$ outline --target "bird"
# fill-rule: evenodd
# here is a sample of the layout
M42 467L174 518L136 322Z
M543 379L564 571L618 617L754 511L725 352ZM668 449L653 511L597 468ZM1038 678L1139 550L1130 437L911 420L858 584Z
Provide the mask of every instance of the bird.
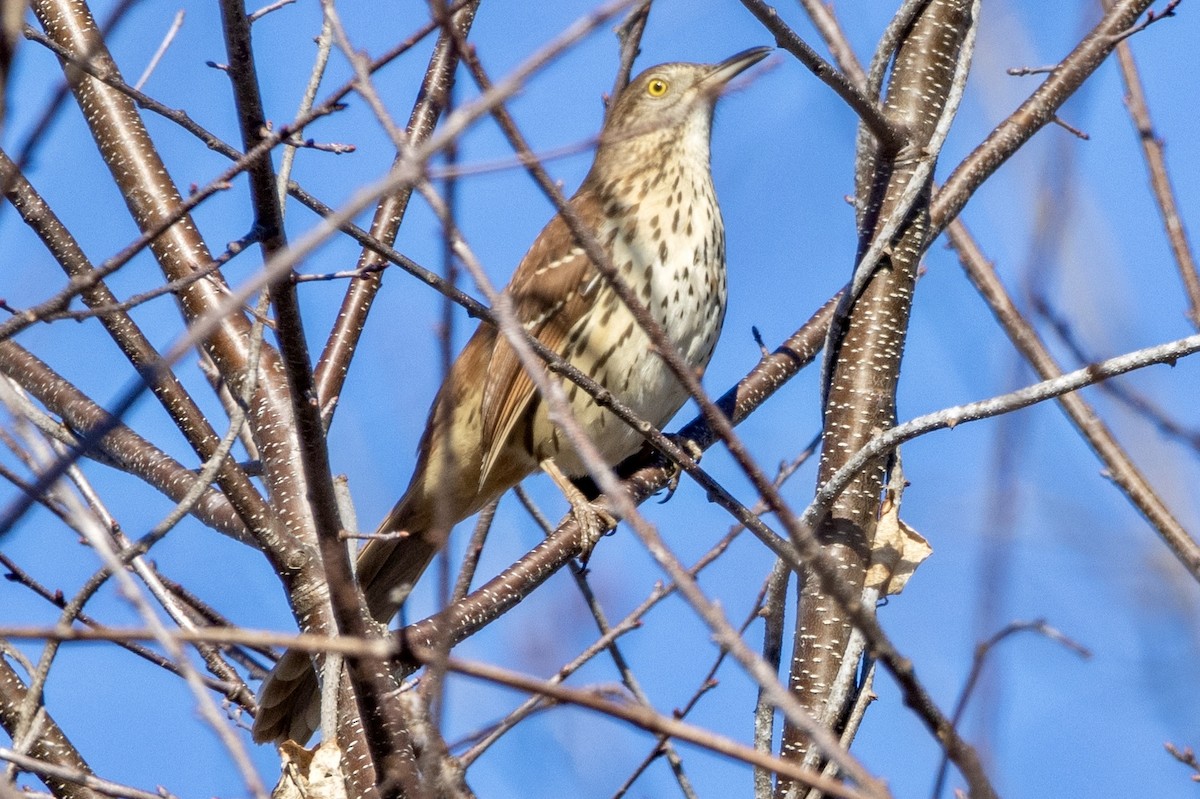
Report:
M568 204L611 259L611 264L675 345L686 364L700 374L710 361L724 320L727 294L724 227L712 180L709 148L714 107L729 81L766 57L772 48L758 46L714 64L664 63L641 71L610 102L591 168ZM480 324L451 367L432 405L409 486L381 525L357 556L356 574L372 617L386 624L441 547L447 531L541 467L557 480L586 477L588 470L572 444L550 420L547 407L505 336L487 322ZM504 290L523 329L601 385L656 428L666 424L687 400L688 392L664 363L635 317L590 259L560 213L542 229ZM257 742L306 741L319 725L318 681L308 654L286 651L264 683L252 734ZM641 449L643 436L602 407L576 385L564 380L562 386L574 417L608 464L614 465Z

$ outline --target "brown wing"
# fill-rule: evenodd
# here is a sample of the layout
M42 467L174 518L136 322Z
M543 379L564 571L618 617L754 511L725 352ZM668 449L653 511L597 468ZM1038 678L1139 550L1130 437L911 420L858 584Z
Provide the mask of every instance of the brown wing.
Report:
M598 274L560 216L556 216L543 230L519 265L506 291L511 299L517 322L549 348L562 355L568 334L590 306L594 294L582 290ZM503 334L498 334L487 371L482 404L484 457L480 479L482 485L517 429L535 397L535 386ZM570 202L588 229L597 230L601 215L600 205L590 192L580 192Z

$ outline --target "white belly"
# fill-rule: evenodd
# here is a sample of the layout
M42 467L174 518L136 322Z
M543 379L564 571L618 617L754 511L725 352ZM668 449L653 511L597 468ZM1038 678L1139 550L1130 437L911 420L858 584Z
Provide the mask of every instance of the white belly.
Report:
M686 365L700 373L710 360L724 319L726 300L723 227L714 200L709 206L714 218L710 218L704 205L677 211L677 204L642 202L624 224L613 244L613 264L678 349ZM580 352L578 346L564 355L640 417L661 429L686 401L688 394L652 347L650 339L616 295L597 276L594 310L605 323L605 335L593 334ZM639 450L645 439L608 411L597 414L590 396L569 382L563 383L579 424L597 445L606 462L613 465ZM580 458L561 434L552 435L556 464L568 475L581 476L588 472ZM539 408L539 423L544 421L545 407ZM659 208L658 213L646 213L646 207ZM602 241L612 230L600 231ZM631 230L640 235L625 235Z

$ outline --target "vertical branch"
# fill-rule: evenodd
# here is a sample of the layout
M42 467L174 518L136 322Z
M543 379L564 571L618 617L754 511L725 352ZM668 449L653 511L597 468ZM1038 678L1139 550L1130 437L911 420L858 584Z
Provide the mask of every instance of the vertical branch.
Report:
M366 607L351 570L348 551L341 537L340 513L330 469L324 429L316 394L295 286L290 270L271 282L269 289L277 323L277 335L300 447L300 463L330 596L336 629L341 634L366 639L373 633ZM349 674L372 763L350 762L349 785L362 786L361 774L374 772L382 799L405 796L415 799L421 795L414 755L395 692L396 686L383 659L348 658ZM222 0L221 6L225 38L244 148L254 148L267 128L251 44L249 23L242 0ZM286 248L276 175L269 158L258 159L249 169L251 193L261 237L264 261ZM355 751L350 742L343 742L348 753Z
M317 364L315 380L317 401L330 419L333 413L368 313L382 282L382 268L387 262L372 249L364 248L356 265L360 276L352 280L344 298L333 329ZM406 130L408 144L417 145L428 139L445 107L459 57L454 39L467 36L480 0L469 0L446 21L437 41ZM393 242L406 211L413 187L407 186L387 195L378 203L369 233L371 238L390 246ZM393 167L405 157L399 153Z
M914 23L897 52L884 108L889 125L907 132L911 140L894 156L876 153L871 202L879 211L863 217L878 223L860 231L860 253L883 250L875 268L865 259L858 272L865 277L861 293L851 297L845 335L831 362L818 486L827 480L851 455L880 431L894 425L896 390L918 260L928 243L928 208L933 160L937 157L937 135L953 112L955 77L960 76L974 22L971 0L932 0ZM826 698L841 668L851 631L850 620L814 575L809 574L802 587L789 682L794 693L828 725L842 718L844 707L826 707ZM863 470L841 494L816 530L826 555L836 566L843 587L859 594L869 558L881 497L884 462L882 457ZM807 737L790 723L784 727L781 752L785 758L803 759L809 745ZM776 796L787 796L794 783L780 779ZM897 230L880 241L875 240L886 227Z
M150 138L131 98L64 60L64 71L102 156L137 225L142 231L153 230L162 220L174 218L183 202ZM306 490L295 466L300 459L291 421L282 368L274 350L263 347L259 388L250 407L252 427L260 446L267 484L275 500L270 518L261 520L259 541L283 581L290 587L316 558L315 552L299 543L311 526L305 500ZM84 0L36 0L33 9L50 39L75 53L86 53L97 67L113 75L120 75ZM250 324L241 313L228 313L214 324L203 345L232 389L239 391L249 370ZM152 250L165 275L172 281L183 278L211 264L210 252L187 214L151 242ZM177 293L185 318L191 323L221 306L228 290L217 272L207 278L189 284ZM279 526L293 535L281 537Z

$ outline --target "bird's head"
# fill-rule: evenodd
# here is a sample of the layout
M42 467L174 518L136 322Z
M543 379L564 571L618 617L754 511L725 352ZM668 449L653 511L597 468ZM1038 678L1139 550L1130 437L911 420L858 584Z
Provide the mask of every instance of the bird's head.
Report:
M642 151L672 144L703 146L706 154L713 109L723 90L732 79L767 56L771 48L759 47L746 50L717 64L667 63L649 68L637 75L615 98L607 115L596 160L619 153L606 151Z

